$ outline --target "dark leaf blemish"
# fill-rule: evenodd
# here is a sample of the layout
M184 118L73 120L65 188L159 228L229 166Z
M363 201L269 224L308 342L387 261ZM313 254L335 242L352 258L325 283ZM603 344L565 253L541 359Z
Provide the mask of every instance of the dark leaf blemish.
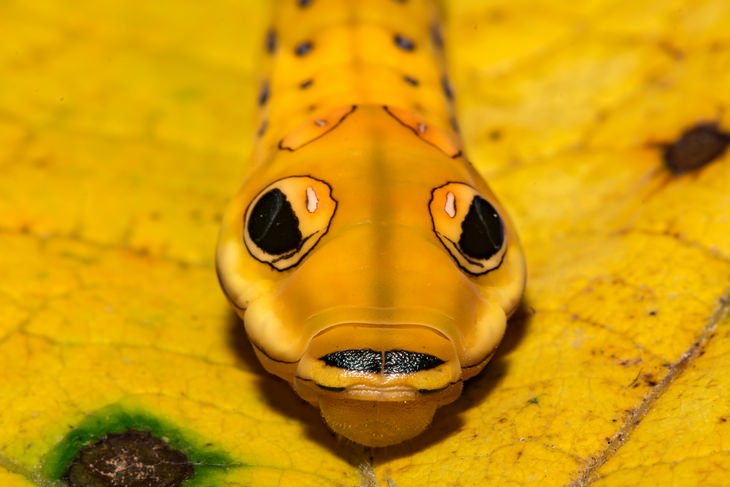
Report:
M715 123L706 123L697 125L687 130L673 143L664 146L663 160L667 168L676 175L698 169L722 156L730 143L730 134L721 131Z
M63 477L70 487L116 487L179 486L186 480L194 476L195 470L189 459L183 452L173 449L163 440L146 431L130 430L125 432L108 434L96 442L81 449L69 466Z

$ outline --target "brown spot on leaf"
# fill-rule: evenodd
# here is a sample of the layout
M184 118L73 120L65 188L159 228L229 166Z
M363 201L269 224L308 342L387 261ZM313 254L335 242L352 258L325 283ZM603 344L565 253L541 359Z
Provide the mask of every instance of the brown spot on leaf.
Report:
M721 131L715 123L707 123L697 125L685 131L675 143L667 144L664 148L664 162L668 169L675 174L680 174L698 169L723 155L730 143L730 135Z
M109 434L100 440L81 449L69 466L63 477L70 487L171 487L178 486L194 475L194 468L184 453L169 447L166 442L145 431L130 430L126 432Z

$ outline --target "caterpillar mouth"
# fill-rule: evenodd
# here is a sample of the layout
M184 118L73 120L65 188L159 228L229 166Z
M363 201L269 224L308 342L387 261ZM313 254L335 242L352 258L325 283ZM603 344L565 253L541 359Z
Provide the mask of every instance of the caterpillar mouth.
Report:
M378 351L370 349L348 349L327 354L319 358L327 365L353 372L358 372L392 374L406 374L429 370L442 365L445 361L431 354L401 350Z
M355 323L332 326L313 338L297 367L295 387L303 396L311 396L315 391L335 394L352 399L375 401L404 401L413 400L423 395L437 395L461 381L461 369L453 343L444 335L428 327L421 325L398 324L378 325Z

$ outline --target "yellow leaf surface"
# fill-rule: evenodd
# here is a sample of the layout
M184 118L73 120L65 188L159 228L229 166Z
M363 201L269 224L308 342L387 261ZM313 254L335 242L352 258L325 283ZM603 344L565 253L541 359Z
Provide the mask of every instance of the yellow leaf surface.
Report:
M730 133L730 29L730 5L722 0L593 0L569 6L539 0L448 1L447 38L461 124L471 155L515 219L529 262L528 292L521 312L511 321L504 344L484 373L468 383L462 399L441 409L427 433L403 445L370 451L334 439L313 408L302 403L286 385L262 372L215 280L213 253L221 211L242 180L253 131L258 54L266 28L266 2L73 2L1 2L0 69L0 486L48 485L61 476L77 447L129 428L151 430L196 463L196 474L186 485L323 486L514 485L537 481L544 485L724 485L730 465L730 327L727 309L730 280L730 153L724 152L702 168L675 175L662 162L668 147L697 125L715 123L719 132Z

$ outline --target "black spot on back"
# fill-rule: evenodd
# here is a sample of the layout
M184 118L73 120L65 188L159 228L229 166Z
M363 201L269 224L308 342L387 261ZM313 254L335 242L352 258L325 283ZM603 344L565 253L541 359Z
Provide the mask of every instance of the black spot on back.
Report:
M264 121L262 121L257 132L257 136L259 137L263 136L266 131L268 127L268 123L265 119Z
M383 371L386 374L407 374L432 369L444 363L444 361L437 357L429 354L399 350L391 350L385 352L385 357Z
M163 440L146 431L130 430L122 433L110 433L96 442L82 448L71 463L62 478L70 487L117 487L180 486L188 479L194 476L195 470L189 459L183 452L173 449Z
M247 229L250 238L259 248L272 255L278 255L293 251L298 248L302 240L302 234L299 228L299 221L284 193L279 188L274 188L266 193L257 201L250 214Z
M408 75L405 75L403 79L404 79L405 82L412 86L417 86L420 84L419 83L418 79L415 78Z
M299 57L303 57L310 53L314 46L311 41L301 41L295 48L295 55Z
M307 89L313 85L314 80L310 78L311 79L307 79L299 83L299 88L302 89Z
M452 100L453 100L454 95L448 78L445 74L441 78L441 84L443 92L447 98L447 99Z
M475 196L470 205L468 212L461 225L462 230L458 244L465 256L477 259L487 259L500 250L504 241L504 231L502 222L496 210L490 203L480 196Z
M433 44L438 50L442 50L444 45L443 38L440 26L436 23L432 23L430 27L430 32L431 40Z
M301 8L306 8L310 6L313 2L313 0L297 0L297 5Z
M276 31L272 29L269 29L266 35L265 41L265 45L266 51L270 54L274 54L276 50L277 46L277 38Z
M375 351L371 349L351 349L330 353L319 358L327 365L345 370L356 372L379 373L382 367L382 352Z
M456 118L452 115L451 115L449 119L449 122L451 127L454 132L459 133L460 131L460 127Z
M676 142L666 145L663 156L664 162L668 169L675 174L680 174L700 168L723 155L730 143L730 134L720 131L717 125L713 123L697 125L685 131Z
M401 34L395 34L393 39L395 44L401 49L408 52L415 50L415 44L413 40Z
M270 92L269 82L268 81L264 81L260 89L258 98L258 102L259 106L263 106L267 102L269 98Z

